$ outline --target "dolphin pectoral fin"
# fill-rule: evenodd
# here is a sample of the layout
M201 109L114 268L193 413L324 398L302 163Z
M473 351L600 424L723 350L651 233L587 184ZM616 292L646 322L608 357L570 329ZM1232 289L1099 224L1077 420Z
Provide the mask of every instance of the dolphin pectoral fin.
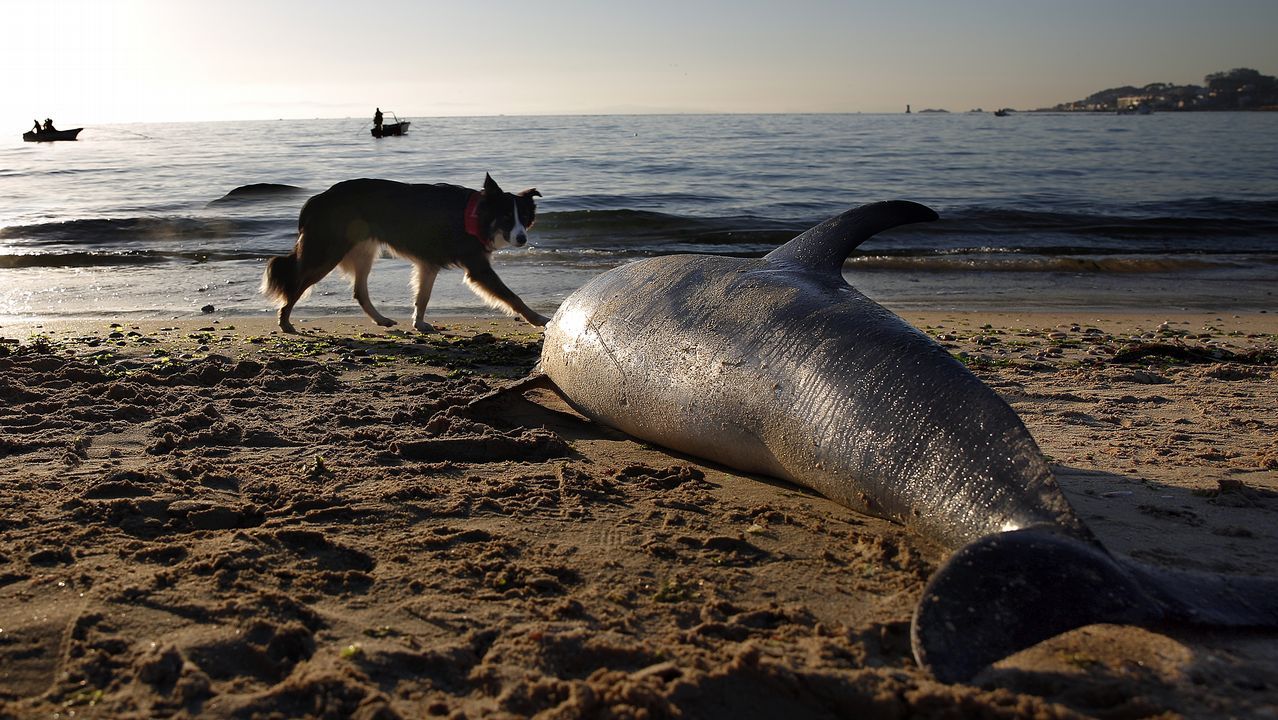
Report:
M900 225L938 220L938 213L923 205L908 201L887 201L863 205L847 211L804 232L766 255L765 259L773 262L794 264L815 271L841 275L842 264L855 248L875 234Z
M535 369L525 377L487 392L472 399L465 406L465 411L476 411L505 398L534 389L549 389L559 393L558 389L550 378L538 369Z
M1152 624L1165 618L1160 602L1145 592L1140 582L1099 546L1043 525L984 537L961 548L930 578L914 615L910 636L917 663L943 682L964 682L988 665L1039 642L1072 629L1095 623Z

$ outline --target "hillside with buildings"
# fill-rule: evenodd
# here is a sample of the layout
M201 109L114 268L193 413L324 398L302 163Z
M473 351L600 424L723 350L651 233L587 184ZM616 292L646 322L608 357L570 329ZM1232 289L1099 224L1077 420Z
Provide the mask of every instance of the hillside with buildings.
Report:
M1231 110L1278 110L1278 79L1248 68L1237 68L1229 71L1213 73L1206 76L1203 85L1178 85L1167 83L1152 83L1142 87L1126 86L1102 90L1083 99L1057 105L1051 109L1057 111L1208 111Z

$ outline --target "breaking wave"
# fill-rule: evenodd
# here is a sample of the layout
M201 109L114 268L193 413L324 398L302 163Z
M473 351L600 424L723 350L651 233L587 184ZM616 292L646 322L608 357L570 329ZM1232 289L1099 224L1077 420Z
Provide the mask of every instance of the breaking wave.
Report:
M921 272L948 272L960 270L1091 273L1162 273L1270 265L1278 255L1278 201L1225 201L1203 198L1176 203L1131 207L1123 213L1044 211L990 207L941 208L939 222L900 227L868 241L854 253L849 263L858 269ZM291 208L248 212L232 202L222 211L210 205L206 215L100 218L24 224L0 228L0 268L49 267L254 260L286 253L295 239L297 216ZM760 257L825 218L794 220L747 214L700 217L639 209L571 209L539 214L530 250L503 254L502 262L603 266L660 254L693 253ZM301 192L290 185L260 184L236 188L226 198L271 196ZM643 197L631 203L644 206Z

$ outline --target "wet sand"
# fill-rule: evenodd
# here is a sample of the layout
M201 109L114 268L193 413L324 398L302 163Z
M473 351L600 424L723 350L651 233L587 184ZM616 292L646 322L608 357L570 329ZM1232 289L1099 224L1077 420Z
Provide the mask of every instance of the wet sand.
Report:
M526 374L538 355L540 332L504 319L440 318L444 336L382 331L355 317L304 320L302 337L281 336L266 321L210 318L177 322L84 321L0 328L0 717L685 717L1278 717L1278 634L1092 626L1043 642L958 685L939 684L915 666L909 652L909 616L942 551L895 525L859 515L785 483L747 476L634 441L582 419L545 390L510 394L467 411L465 403ZM1271 315L943 313L905 317L946 346L1015 407L1049 457L1072 504L1111 550L1155 564L1217 572L1278 575L1278 317Z

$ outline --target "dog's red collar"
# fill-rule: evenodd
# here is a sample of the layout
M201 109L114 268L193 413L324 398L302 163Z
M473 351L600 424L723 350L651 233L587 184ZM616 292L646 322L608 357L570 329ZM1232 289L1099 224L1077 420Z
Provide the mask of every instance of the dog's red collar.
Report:
M492 244L490 240L484 236L481 229L478 209L480 201L482 197L482 193L478 192L472 192L468 200L464 213L464 229L466 233L478 239L487 251L492 251Z

